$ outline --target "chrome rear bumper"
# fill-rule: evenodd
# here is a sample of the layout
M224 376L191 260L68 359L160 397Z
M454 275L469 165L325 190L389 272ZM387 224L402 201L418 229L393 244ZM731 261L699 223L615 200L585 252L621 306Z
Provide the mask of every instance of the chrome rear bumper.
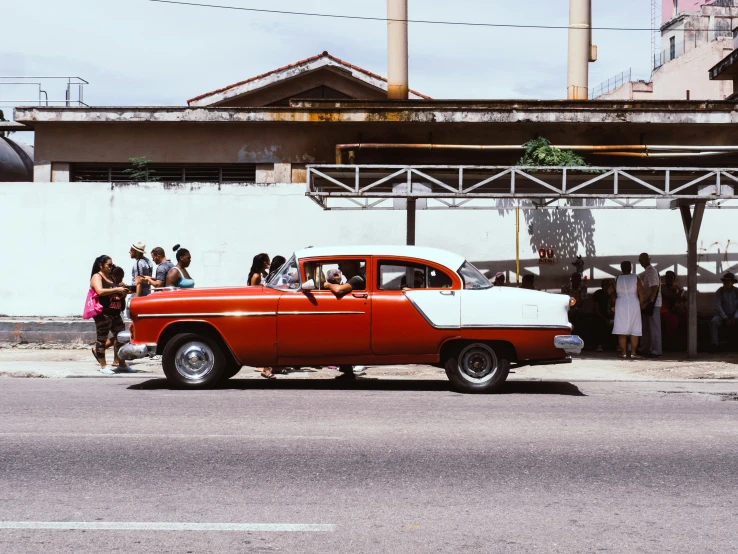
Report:
M130 344L130 332L126 331L123 331L117 334L117 339L119 343L123 344L118 353L120 359L127 361L139 359L146 357L150 357L154 355L156 351L156 345L144 344Z
M554 337L554 346L565 351L568 354L578 354L582 351L584 344L583 340L578 335L558 335Z

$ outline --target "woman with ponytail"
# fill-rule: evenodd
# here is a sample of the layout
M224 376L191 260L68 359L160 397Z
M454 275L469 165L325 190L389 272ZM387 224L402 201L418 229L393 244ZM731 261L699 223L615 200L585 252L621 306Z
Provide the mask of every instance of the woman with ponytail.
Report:
M126 287L118 286L111 275L114 266L111 258L105 254L96 258L92 268L90 286L98 296L103 312L93 318L96 326L96 343L92 351L93 355L100 366L100 372L104 374L112 374L116 372L107 367L105 356L106 347L113 345L114 351L114 359L113 364L118 367L118 371L129 371L128 366L119 360L118 353L119 345L117 339L117 334L126 329L121 316L125 297L129 292ZM111 331L113 335L112 341L107 341Z
M191 278L187 269L191 262L191 255L189 251L178 244L173 247L177 263L168 273L166 279L166 286L170 286L178 288L193 288L195 284L194 280Z

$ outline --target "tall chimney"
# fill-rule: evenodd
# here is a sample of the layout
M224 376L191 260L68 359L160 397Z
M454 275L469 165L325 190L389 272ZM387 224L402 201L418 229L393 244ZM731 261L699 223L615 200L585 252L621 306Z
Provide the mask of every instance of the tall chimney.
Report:
M387 29L388 63L388 99L397 99L404 100L408 99L408 27L407 23L408 15L407 0L387 0L387 11L388 25Z
M596 60L596 48L591 45L591 0L570 0L569 17L568 46L567 95L568 100L588 100L588 63Z

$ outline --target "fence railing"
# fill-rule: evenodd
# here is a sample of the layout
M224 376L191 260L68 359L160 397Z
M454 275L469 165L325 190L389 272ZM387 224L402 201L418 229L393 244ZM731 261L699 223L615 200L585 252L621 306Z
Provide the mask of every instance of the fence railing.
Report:
M618 74L602 82L597 86L590 90L589 95L589 99L591 100L615 90L624 84L624 83L632 81L632 68L631 68Z
M84 86L90 83L81 77L57 76L0 76L0 104L23 105L32 105L36 104L40 106L58 105L71 106L88 106L84 102ZM58 87L53 86L61 80L64 87L63 98L59 95L49 100L48 88L53 87L54 93L60 92ZM27 92L32 89L32 96ZM12 96L6 97L9 92Z

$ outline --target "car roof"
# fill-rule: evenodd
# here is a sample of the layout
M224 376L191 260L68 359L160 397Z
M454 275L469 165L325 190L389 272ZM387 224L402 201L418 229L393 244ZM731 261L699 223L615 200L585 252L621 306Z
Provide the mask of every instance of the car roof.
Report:
M429 261L443 266L455 272L466 261L463 256L446 250L428 247L415 246L379 245L369 245L367 246L348 246L310 247L296 251L295 255L297 259L320 257L345 256L372 256L376 257L387 256L412 258Z

